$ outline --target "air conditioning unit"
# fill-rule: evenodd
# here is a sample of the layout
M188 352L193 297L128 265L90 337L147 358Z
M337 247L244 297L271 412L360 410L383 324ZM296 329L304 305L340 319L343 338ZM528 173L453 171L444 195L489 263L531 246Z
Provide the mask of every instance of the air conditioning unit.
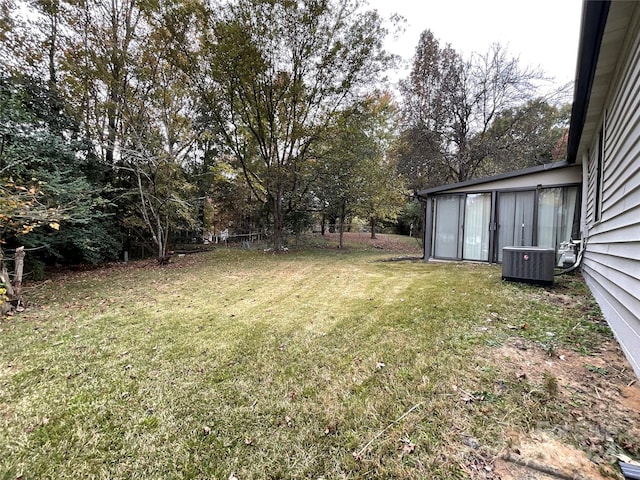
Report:
M505 280L548 285L553 284L554 277L555 255L555 250L552 248L534 247L503 247L502 279Z

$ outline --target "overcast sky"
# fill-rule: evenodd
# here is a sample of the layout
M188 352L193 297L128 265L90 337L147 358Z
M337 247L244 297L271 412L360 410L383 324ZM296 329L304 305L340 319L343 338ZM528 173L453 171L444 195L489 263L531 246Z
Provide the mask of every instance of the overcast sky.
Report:
M575 74L582 6L582 0L369 0L369 8L376 9L385 19L395 12L406 18L405 31L396 39L388 38L387 49L393 53L400 55L409 62L414 54L421 32L429 28L442 45L448 43L466 58L473 52L485 52L492 43L501 43L514 56L519 56L522 64L541 68L547 75L555 78L555 84L559 86L574 80ZM399 78L406 76L406 71Z

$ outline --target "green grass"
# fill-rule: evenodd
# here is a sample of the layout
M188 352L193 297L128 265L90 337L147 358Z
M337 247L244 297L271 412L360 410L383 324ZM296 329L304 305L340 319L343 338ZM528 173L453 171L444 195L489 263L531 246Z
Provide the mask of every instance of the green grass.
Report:
M552 329L557 342L590 346L606 333L588 323L583 303L573 307L545 302L540 289L501 282L499 266L384 261L395 255L378 251L297 250L283 256L223 248L213 252L183 257L168 267L120 268L58 277L27 292L34 305L24 314L0 322L0 478L229 478L233 473L240 480L252 478L465 478L463 439L472 436L488 446L499 446L506 426L527 428L536 420L552 418L555 411L538 410L544 398L522 404L525 387L511 382L508 396L495 391L501 375L478 354L512 335L524 335L542 343ZM528 329L514 332L504 326L526 324ZM473 393L473 401L460 401L462 391ZM492 330L483 328L491 318Z

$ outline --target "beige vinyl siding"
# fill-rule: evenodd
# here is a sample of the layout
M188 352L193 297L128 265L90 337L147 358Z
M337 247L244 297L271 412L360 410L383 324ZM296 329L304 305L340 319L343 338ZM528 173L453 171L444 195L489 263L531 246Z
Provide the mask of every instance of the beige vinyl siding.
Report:
M554 186L580 183L582 180L580 164L571 166L515 177L484 182L476 185L453 188L445 192L457 193L484 192L494 190L526 188L534 188L538 185L542 185L547 188Z
M640 377L640 27L639 13L636 9L623 50L618 61L617 73L610 88L603 121L604 129L604 150L602 180L601 217L599 222L595 221L597 207L595 203L597 184L598 134L593 138L588 160L587 215L588 239L583 265L583 270L586 280L636 373Z

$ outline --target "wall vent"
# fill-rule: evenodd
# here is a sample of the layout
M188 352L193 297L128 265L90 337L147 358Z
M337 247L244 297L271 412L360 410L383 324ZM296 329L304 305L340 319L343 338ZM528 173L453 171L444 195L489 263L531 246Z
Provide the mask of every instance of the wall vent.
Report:
M531 247L503 247L502 279L505 280L548 285L553 284L554 277L555 255L555 251L553 248Z

